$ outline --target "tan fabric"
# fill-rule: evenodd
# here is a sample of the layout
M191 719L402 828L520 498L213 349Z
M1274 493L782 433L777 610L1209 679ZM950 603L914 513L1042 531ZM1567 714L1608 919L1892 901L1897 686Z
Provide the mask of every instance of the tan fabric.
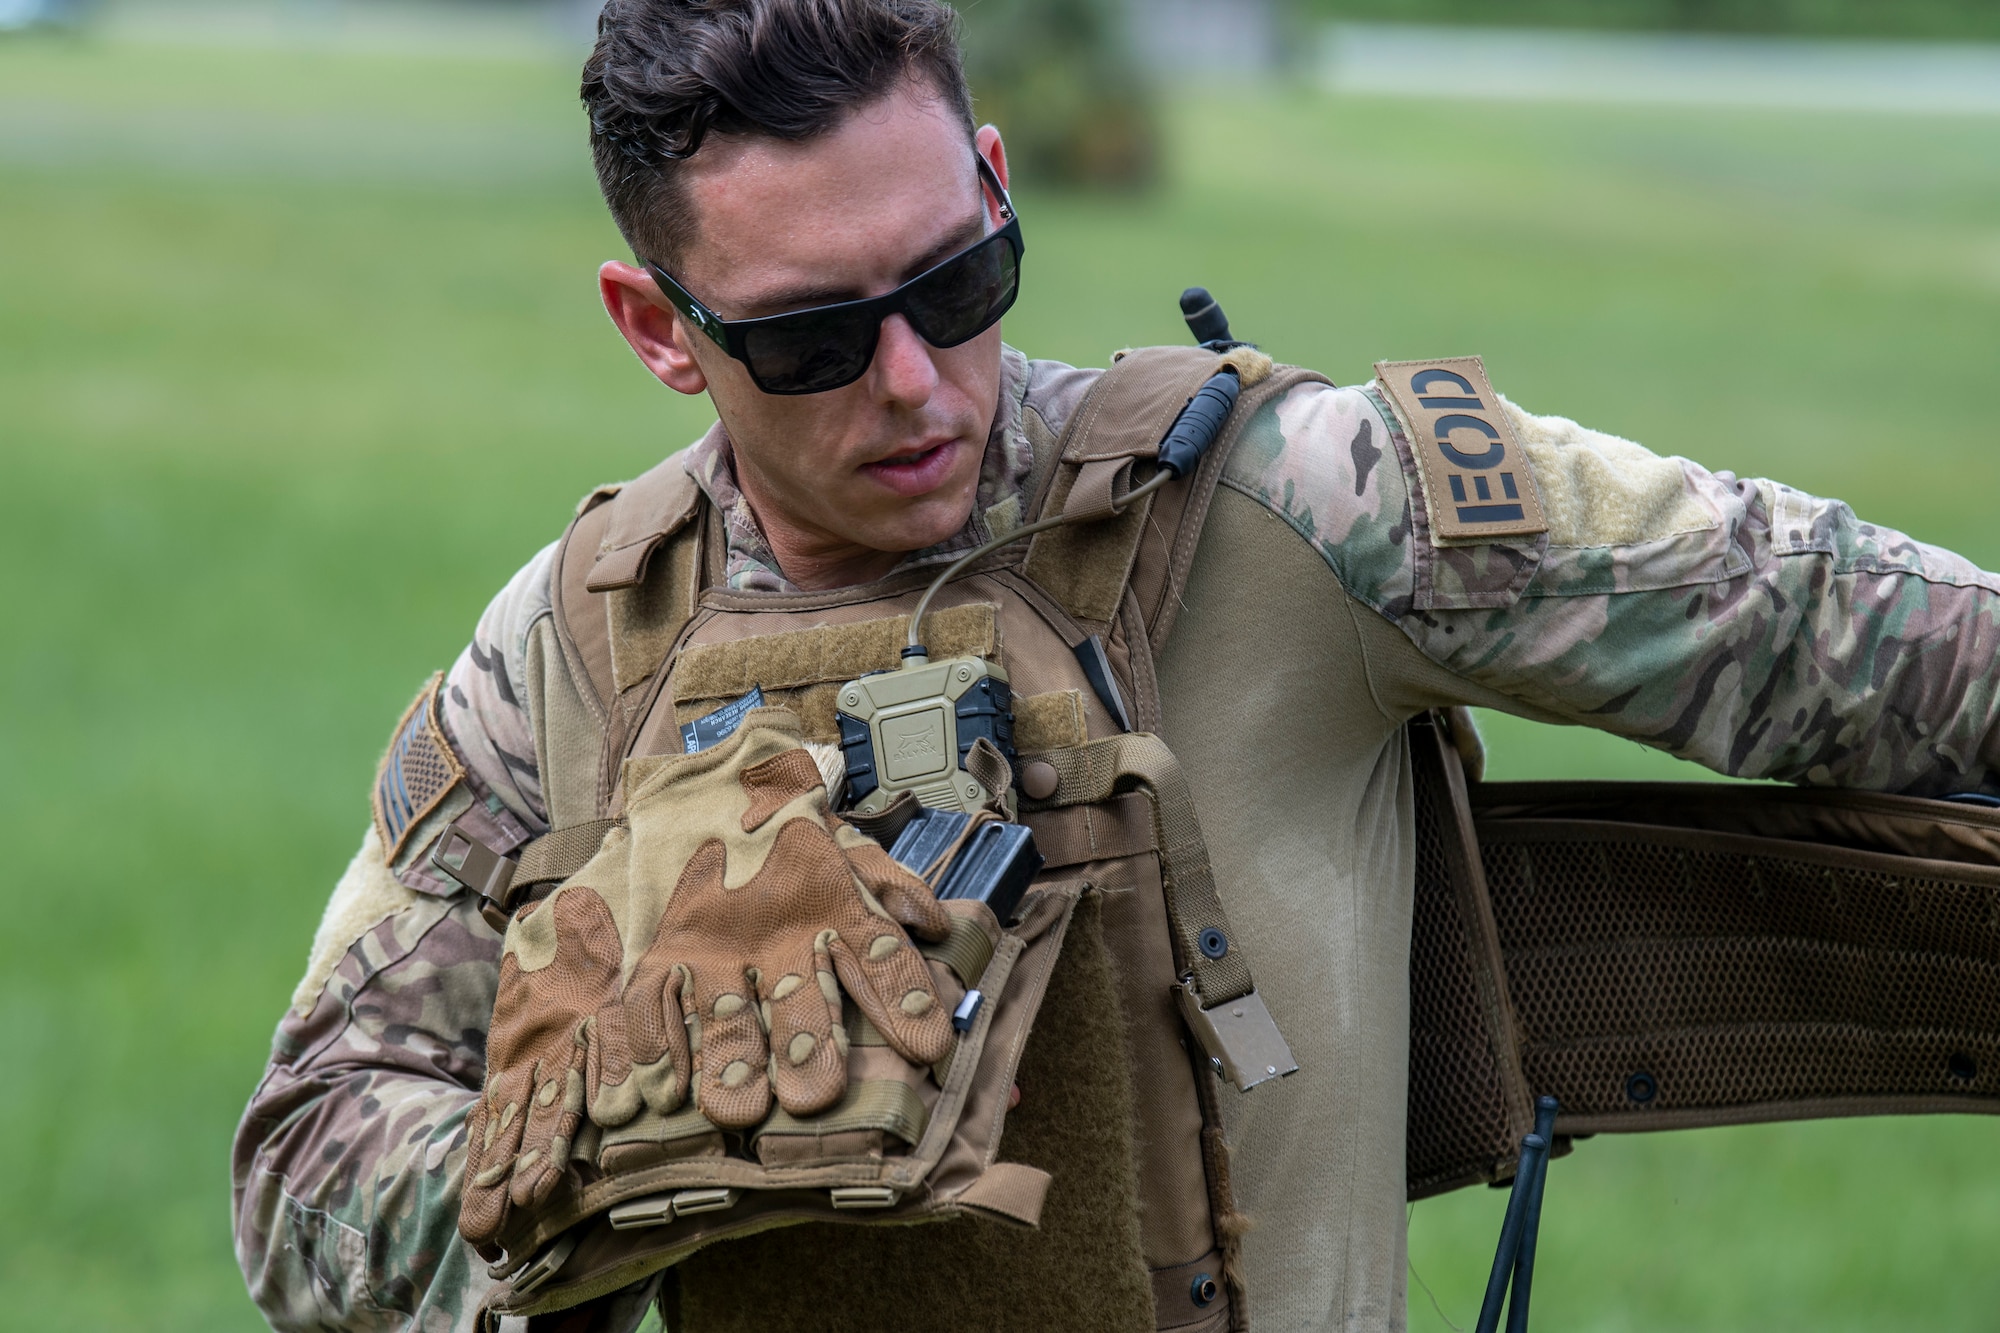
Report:
M1233 1151L1230 1170L1239 1205L1255 1224L1240 1244L1257 1327L1278 1329L1401 1328L1405 1293L1404 1197L1410 890L1414 874L1410 772L1400 726L1423 708L1462 702L1496 704L1431 664L1392 626L1345 594L1323 560L1279 519L1241 494L1223 489L1212 506L1175 633L1158 660L1166 739L1183 765L1234 927L1257 967L1259 986L1301 1066L1297 1075L1221 1101Z
M1404 1327L1408 980L1414 817L1403 722L1427 708L1468 704L1536 714L1439 669L1388 621L1345 594L1325 562L1282 521L1251 499L1227 488L1217 493L1188 582L1177 628L1158 659L1165 737L1187 774L1213 867L1235 928L1256 965L1258 984L1301 1066L1297 1075L1221 1101L1232 1147L1231 1174L1239 1205L1255 1224L1240 1244L1257 1329L1375 1329Z
M544 618L531 630L526 658L528 696L538 702L533 714L537 769L542 778L545 804L551 828L560 829L588 822L597 817L598 791L595 763L557 763L551 756L595 755L601 744L601 728L588 709L572 679L552 620Z
M1063 805L1095 804L1111 800L1120 788L1138 785L1152 800L1156 845L1171 871L1165 886L1169 919L1177 941L1176 955L1183 961L1204 1009L1241 997L1253 989L1248 960L1240 947L1231 947L1219 958L1209 958L1199 949L1198 936L1211 927L1230 935L1229 924L1217 892L1183 772L1159 737L1141 733L1112 737L1075 750L1053 752L1044 757L1059 775L1055 803Z
M998 1163L959 1197L962 1205L1024 1225L1034 1225L1038 1223L1052 1178L1047 1172L1019 1163Z
M1152 349L1142 358L1121 357L1066 425L1062 442L1064 461L1084 465L1080 471L1058 471L1044 503L1044 512L1070 512L1071 491L1082 488L1075 507L1078 513L1108 512L1111 498L1120 492L1131 460L1156 458L1159 442L1184 406L1221 364L1215 354L1192 348ZM1064 525L1032 538L1023 571L1080 620L1093 627L1106 626L1115 616L1130 574L1139 536L1145 531L1155 502L1149 497L1100 522Z
M611 661L615 688L621 692L650 676L667 656L679 632L694 609L687 592L692 583L694 563L700 553L693 543L674 544L662 553L657 567L649 559L646 578L631 587L613 590L605 597L611 644ZM677 591L685 600L673 605L667 604Z
M1409 893L1413 878L1409 772L1396 717L1377 705L1357 623L1380 618L1345 598L1323 560L1280 520L1234 491L1223 490L1213 503L1174 635L1158 660L1165 737L1183 766L1235 929L1256 964L1259 987L1298 1059L1300 1072L1244 1095L1223 1094L1237 1204L1255 1223L1240 1243L1255 1327L1275 1329L1400 1328L1404 1309L1404 1187Z

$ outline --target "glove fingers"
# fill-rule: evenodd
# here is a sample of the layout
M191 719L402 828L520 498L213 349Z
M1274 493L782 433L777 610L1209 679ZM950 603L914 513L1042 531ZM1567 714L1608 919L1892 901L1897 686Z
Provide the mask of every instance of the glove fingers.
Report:
M525 1122L525 1098L519 1077L507 1075L493 1079L467 1120L468 1147L460 1219L461 1234L474 1245L496 1241L504 1226L509 1206L508 1187Z
M937 999L930 971L921 954L898 934L886 930L864 944L865 953L857 953L842 936L831 936L825 945L842 985L895 1050L915 1064L930 1065L943 1058L955 1040L949 1015Z
M643 1103L663 1112L674 1110L684 1098L691 1071L687 1031L679 992L686 973L671 963L658 937L651 948L640 960L625 991L622 1008L636 1090Z
M890 917L916 937L939 942L948 936L952 920L927 883L895 861L880 845L849 827L846 834L835 835L858 879Z
M658 1005L661 1026L646 1036L641 1050L649 1056L639 1067L641 1087L648 1104L661 1113L674 1111L686 1098L695 1067L683 1000L692 982L685 966L673 966L662 978L635 993L640 1007Z
M535 1063L535 1086L521 1133L521 1144L508 1195L515 1205L526 1207L546 1202L566 1169L569 1152L585 1103L584 1074L595 1016L576 1025L567 1052L554 1053Z
M623 1125L636 1115L641 1105L638 1081L633 1078L633 1061L628 1036L627 1010L620 1001L607 1001L598 1011L590 1025L584 1080L588 1093L588 1113L592 1121L607 1128Z
M810 1115L826 1109L838 1101L847 1088L845 1042L834 1035L840 1028L840 998L832 976L819 962L815 950L806 950L793 959L786 970L769 969L763 975L759 988L766 1014L775 1094L779 1105L794 1115Z
M696 1012L700 1027L700 1109L713 1123L725 1128L747 1128L761 1121L769 1111L771 1092L769 1084L769 1054L758 1005L754 1002L752 985L747 977L738 972L733 978L740 989L703 993L696 978L698 1000Z

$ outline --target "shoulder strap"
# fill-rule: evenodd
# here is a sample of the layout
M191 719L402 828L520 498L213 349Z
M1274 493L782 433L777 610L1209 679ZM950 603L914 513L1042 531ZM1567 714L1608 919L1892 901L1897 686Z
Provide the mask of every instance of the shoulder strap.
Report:
M1080 519L1034 537L1022 570L1088 632L1103 636L1142 730L1156 726L1151 660L1167 636L1180 603L1176 590L1186 577L1217 484L1236 441L1264 405L1302 382L1330 383L1321 374L1295 367L1278 365L1251 347L1219 354L1199 347L1153 347L1121 353L1070 418L1056 446L1058 455L1029 517L1062 512ZM1194 474L1121 511L1111 506L1129 487L1133 466L1157 458L1159 442L1199 386L1224 366L1236 367L1245 386L1225 426Z
M553 618L566 661L603 733L603 746L596 757L599 815L610 812L618 762L632 727L640 722L646 692L696 608L700 587L703 494L676 454L624 486L600 488L584 500L557 550L552 578Z

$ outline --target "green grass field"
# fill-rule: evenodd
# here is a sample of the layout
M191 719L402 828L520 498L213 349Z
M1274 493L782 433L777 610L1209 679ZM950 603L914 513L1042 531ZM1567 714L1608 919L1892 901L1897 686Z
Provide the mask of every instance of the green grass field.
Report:
M9 869L0 908L0 1324L27 1329L257 1328L229 1253L226 1146L331 884L360 835L374 756L413 688L458 651L485 600L597 481L633 474L702 430L706 411L649 381L595 307L593 265L619 251L588 176L571 62L174 49L33 40L0 43L0 711L0 821ZM1061 200L1022 188L1029 284L1008 336L1033 354L1093 362L1120 345L1184 339L1173 297L1194 281L1213 287L1246 337L1352 382L1376 359L1478 351L1515 399L1738 472L1772 473L1995 565L1995 331L2000 328L2000 122L1329 100L1282 90L1176 105L1171 183L1148 200ZM1552 1168L1536 1308L1543 1329L1988 1329L2000 1324L2000 1125L1938 1119L1833 1123L1590 1142ZM1499 1218L1500 1196L1473 1190L1414 1208L1412 1262L1451 1324L1470 1326ZM1680 766L1620 741L1499 720L1491 727L1498 776L1658 775ZM1446 1328L1422 1286L1412 1283L1412 1327Z

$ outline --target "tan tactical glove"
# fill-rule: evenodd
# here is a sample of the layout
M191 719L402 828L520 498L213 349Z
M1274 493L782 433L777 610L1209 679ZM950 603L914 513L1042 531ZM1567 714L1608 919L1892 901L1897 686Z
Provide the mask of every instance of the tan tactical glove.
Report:
M940 941L951 921L923 881L896 864L881 847L831 814L818 768L800 744L797 720L782 709L759 709L726 742L697 754L627 763L627 828L613 831L594 860L544 902L519 914L508 929L488 1053L486 1092L472 1113L460 1231L475 1244L490 1246L504 1229L508 1207L544 1202L559 1180L583 1112L608 1129L628 1122L644 1106L667 1112L681 1103L698 1054L697 1106L718 1126L747 1129L768 1116L772 1098L795 1116L820 1112L839 1100L847 1085L842 987L896 1051L918 1065L942 1060L954 1041L949 1015L937 999L928 965L904 932Z

